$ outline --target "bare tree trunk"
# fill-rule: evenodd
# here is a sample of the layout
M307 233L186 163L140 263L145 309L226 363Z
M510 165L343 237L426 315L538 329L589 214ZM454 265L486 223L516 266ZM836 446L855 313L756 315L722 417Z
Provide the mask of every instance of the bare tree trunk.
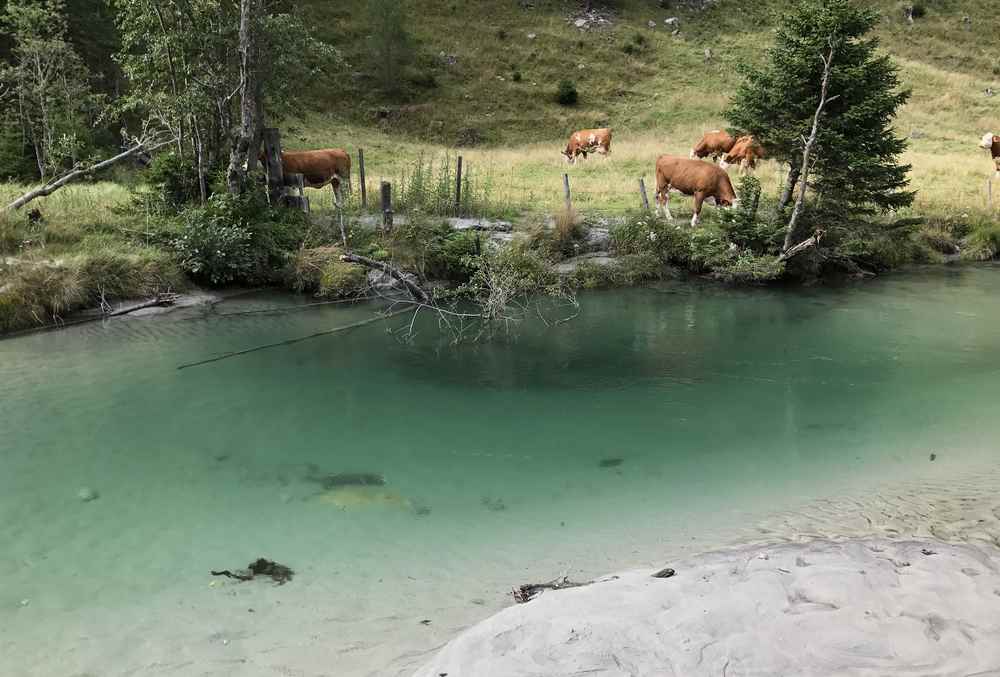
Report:
M174 64L171 46L172 42L167 30L160 8L156 2L150 2L149 5L156 17L164 40L169 75L171 83L172 92L175 100L180 97L177 81L176 69ZM181 115L178 121L177 146L179 157L184 158L184 146L185 136L183 115Z
M208 194L207 173L206 168L207 164L205 160L204 145L201 133L201 127L197 116L193 116L191 125L199 187L199 194L201 203L204 204L207 200Z
M790 162L786 181L777 206L775 214L776 219L782 214L790 202L794 193L794 189L800 175L800 167L793 162Z
M242 192L245 187L251 147L255 139L259 138L262 126L260 98L262 91L259 81L257 36L255 23L261 10L261 0L241 0L240 44L241 58L241 125L240 134L232 149L227 176L228 190L234 194Z
M839 95L827 98L829 81L835 50L835 46L831 39L828 52L822 59L824 64L824 69L818 106L815 112L810 135L805 141L800 172L801 186L797 200L787 227L783 247L784 252L792 247L796 226L802 211L807 191L811 157L818 135L820 118L823 110L827 104L836 99Z

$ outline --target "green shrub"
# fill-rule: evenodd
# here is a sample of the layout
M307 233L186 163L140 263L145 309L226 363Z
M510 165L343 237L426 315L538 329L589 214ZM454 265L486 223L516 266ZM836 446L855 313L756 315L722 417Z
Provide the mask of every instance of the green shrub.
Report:
M507 313L512 306L523 306L529 298L538 295L558 296L564 292L563 281L540 253L519 245L500 248L486 248L481 255L466 257L466 264L471 271L470 279L456 291L479 304L484 319L488 322L501 321L511 313Z
M759 255L749 250L745 249L735 251L729 256L715 263L711 273L714 278L727 282L740 284L769 282L779 278L785 273L785 264L779 261L777 257L769 254Z
M468 263L469 259L479 254L482 246L480 233L471 230L451 233L444 237L431 251L428 269L429 274L436 279L443 279L457 281L463 281L468 279L472 271Z
M149 190L145 193L140 193L139 198L149 210L155 213L175 213L186 206L198 202L201 196L197 169L191 161L182 158L174 152L165 152L155 156L151 163L144 173L144 178Z
M655 217L647 212L627 215L624 221L612 227L610 233L612 247L617 253L625 255L637 255L651 253L655 255L664 263L687 264L691 256L691 232L685 228Z
M582 262L569 278L568 283L575 287L589 289L607 287L632 286L663 277L665 270L663 262L653 253L627 255L620 257L610 264L600 264L589 261Z
M564 79L559 83L556 95L556 100L560 105L567 106L572 106L578 103L579 97L576 85L572 80Z
M629 55L636 55L644 51L648 45L648 40L644 34L637 32L623 45L623 51Z
M258 188L239 196L222 193L212 196L204 207L189 208L182 213L179 234L172 242L183 269L196 279L215 285L238 283L254 284L271 282L284 267L290 251L296 248L304 237L306 222L303 214L295 210L270 207L264 189Z
M757 253L777 253L783 243L784 227L767 222L758 218L761 195L761 185L758 179L750 175L744 175L740 179L737 189L740 204L734 209L720 211L721 229L727 239L741 249L748 249Z

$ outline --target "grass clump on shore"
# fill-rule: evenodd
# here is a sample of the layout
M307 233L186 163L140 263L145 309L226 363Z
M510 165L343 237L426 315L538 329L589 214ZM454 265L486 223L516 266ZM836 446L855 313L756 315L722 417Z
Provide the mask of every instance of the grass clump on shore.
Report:
M148 297L160 292L182 289L187 285L185 279L171 254L162 250L141 246L124 249L117 245L97 247L95 242L94 249L55 259L34 255L7 260L0 265L0 334L36 325L46 325L61 321L74 311L126 299Z
M965 240L962 256L967 260L978 261L985 261L995 259L1000 255L1000 222L980 221L972 226L970 232Z
M361 266L341 261L340 257L343 253L343 248L335 246L325 246L298 250L292 257L284 273L284 285L297 293L309 293L319 298L344 298L359 295L364 291L367 279L366 270Z

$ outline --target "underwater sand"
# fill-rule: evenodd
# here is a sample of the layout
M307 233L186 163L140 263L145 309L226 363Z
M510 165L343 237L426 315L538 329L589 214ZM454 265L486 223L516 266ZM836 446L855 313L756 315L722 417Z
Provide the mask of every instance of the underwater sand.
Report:
M1000 269L979 267L920 271L846 289L744 291L688 284L584 295L580 318L553 330L525 326L518 341L450 349L427 322L414 345L401 343L379 326L179 371L179 363L357 321L370 309L333 306L290 314L201 317L199 308L0 341L0 675L410 675L460 630L509 605L511 586L567 573L578 579L665 561L735 543L846 535L921 535L960 540L992 513L1000 383ZM276 560L297 572L287 585L211 577L209 570L243 568L258 556ZM328 489L314 479L316 474L382 473L385 486ZM216 314L290 302L267 295L225 301ZM86 503L77 496L83 486L99 495Z

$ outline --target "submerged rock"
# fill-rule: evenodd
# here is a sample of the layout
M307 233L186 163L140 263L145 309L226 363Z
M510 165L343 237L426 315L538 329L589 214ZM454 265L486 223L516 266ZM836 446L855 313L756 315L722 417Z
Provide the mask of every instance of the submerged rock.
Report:
M386 482L384 475L377 473L340 473L336 474L328 475L312 478L318 482L326 489L351 486L384 486Z
M415 511L413 503L407 498L397 492L380 488L375 486L342 486L317 494L314 499L321 504L331 505L343 510L351 510L367 508L394 508Z
M95 490L89 487L82 487L77 491L77 496L81 501L86 502L90 502L95 500L99 498L99 493Z

